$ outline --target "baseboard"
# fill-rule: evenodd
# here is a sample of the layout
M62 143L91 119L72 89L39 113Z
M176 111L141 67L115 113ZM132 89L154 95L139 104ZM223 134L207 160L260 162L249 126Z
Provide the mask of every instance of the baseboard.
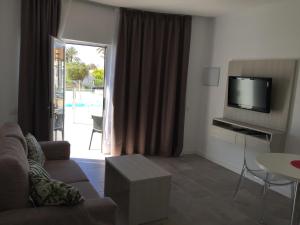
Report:
M183 148L181 155L182 154L183 155L192 154L196 154L196 152L194 148Z
M242 173L241 172L241 168L238 168L235 166L226 162L222 161L219 160L202 153L203 152L197 152L196 154L204 158L217 164L221 166L238 174ZM286 197L290 198L290 190L289 186L286 186L282 187L271 187L271 189L280 194ZM249 174L247 174L247 178L257 183L261 184L263 183L256 178Z
M196 154L202 157L219 165L234 172L238 174L240 174L241 170L241 168L236 167L236 166L223 161L218 160L214 158L202 153L203 152L197 152Z

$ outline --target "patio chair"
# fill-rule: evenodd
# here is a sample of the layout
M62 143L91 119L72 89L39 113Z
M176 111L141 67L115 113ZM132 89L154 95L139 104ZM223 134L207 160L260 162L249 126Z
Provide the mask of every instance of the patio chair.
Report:
M64 124L64 116L62 111L59 110L55 113L54 117L55 115L54 129L55 137L55 141L57 141L57 132L60 131L62 135L62 140L64 140L64 132L63 128Z
M95 132L102 133L103 133L103 117L92 115L93 123L93 128L92 132L89 146L89 150L91 149L92 139L93 139L93 135ZM101 149L102 151L102 146Z

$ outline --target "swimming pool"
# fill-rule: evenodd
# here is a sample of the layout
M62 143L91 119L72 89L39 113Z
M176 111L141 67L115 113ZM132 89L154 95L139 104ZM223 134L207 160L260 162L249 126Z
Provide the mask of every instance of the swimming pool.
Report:
M76 107L80 108L87 107L98 107L102 108L103 104L103 91L92 92L86 91L78 91L75 93L72 91L66 91L65 94L65 107Z
M78 103L65 103L65 107L100 107L103 105L99 103L100 104L91 104L80 102Z

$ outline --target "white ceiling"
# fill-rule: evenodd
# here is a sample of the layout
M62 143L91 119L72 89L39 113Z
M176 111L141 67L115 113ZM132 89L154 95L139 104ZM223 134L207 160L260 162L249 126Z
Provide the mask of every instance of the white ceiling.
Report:
M203 16L212 16L212 17L249 8L273 2L278 2L283 0L89 0L91 1L113 6L121 7L125 7L143 10L172 13Z

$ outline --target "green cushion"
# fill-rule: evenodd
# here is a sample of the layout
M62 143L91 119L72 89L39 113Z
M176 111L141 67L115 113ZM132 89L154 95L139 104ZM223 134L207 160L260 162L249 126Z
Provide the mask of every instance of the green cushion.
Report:
M35 206L56 206L60 205L67 206L72 206L80 203L84 200L80 193L76 188L72 186L56 180L52 180L47 178L42 175L36 174L30 174L29 179L30 177L30 196Z
M35 161L39 163L43 166L45 161L45 156L40 145L36 139L32 134L28 133L25 138L26 138L27 145L28 149L28 153L27 158Z
M50 179L50 176L44 168L37 162L33 160L29 159L28 158L29 168L29 176L38 175L45 178Z

